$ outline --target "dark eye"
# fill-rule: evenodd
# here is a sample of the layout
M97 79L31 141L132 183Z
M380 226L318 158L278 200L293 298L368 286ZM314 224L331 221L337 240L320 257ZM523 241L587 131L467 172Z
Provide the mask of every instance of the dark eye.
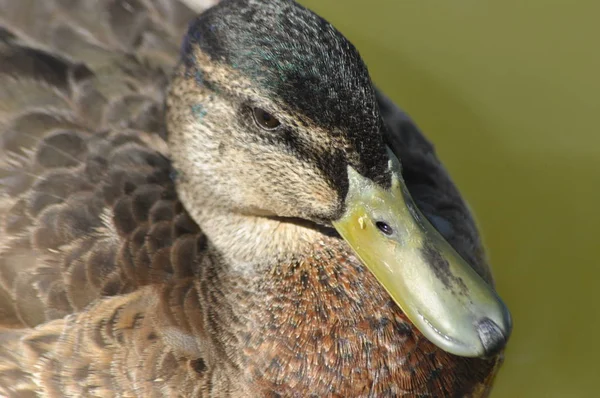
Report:
M275 129L280 126L279 120L269 113L259 108L253 108L254 118L259 127L267 130L271 130Z

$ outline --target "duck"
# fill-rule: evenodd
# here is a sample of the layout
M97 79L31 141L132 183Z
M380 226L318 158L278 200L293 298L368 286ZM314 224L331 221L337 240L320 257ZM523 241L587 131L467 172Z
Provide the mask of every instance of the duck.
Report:
M495 290L489 264L472 214L429 142L414 123L373 83L358 50L326 20L292 0L224 0L197 15L177 0L50 0L35 2L0 1L0 396L15 397L481 397L489 394L512 328L510 313Z

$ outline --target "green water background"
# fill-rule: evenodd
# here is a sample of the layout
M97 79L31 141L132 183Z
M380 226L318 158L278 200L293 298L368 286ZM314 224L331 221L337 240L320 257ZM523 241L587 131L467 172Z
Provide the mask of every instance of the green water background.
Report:
M514 330L492 398L515 397L600 397L596 385L600 380L600 314L597 287L600 274L598 232L600 221L600 53L600 1L583 0L303 0L304 4L334 23L357 46L368 65L375 82L414 118L431 140L477 216L491 258L498 290L513 312Z

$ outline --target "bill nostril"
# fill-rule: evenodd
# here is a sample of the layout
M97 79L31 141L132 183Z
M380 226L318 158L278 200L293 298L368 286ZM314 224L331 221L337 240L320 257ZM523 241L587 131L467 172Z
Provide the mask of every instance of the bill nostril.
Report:
M393 234L394 232L393 228L388 224L385 222L381 221L377 221L375 224L378 229L384 234L389 236Z
M505 346L507 342L507 337L499 325L489 318L485 318L477 323L477 331L481 342L484 348L486 357L490 357L500 352Z

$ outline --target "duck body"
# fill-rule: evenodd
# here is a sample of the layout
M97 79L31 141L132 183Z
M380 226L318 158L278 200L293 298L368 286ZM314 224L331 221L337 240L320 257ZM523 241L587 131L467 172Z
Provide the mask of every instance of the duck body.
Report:
M272 144L268 134L239 148L223 138L213 148L208 141L194 154L220 173L201 168L208 183L200 184L188 154L189 119L202 120L204 128L215 132L213 110L223 98L206 88L220 84L219 76L234 69L210 69L215 57L204 58L208 49L188 34L179 64L179 42L193 13L176 1L80 1L74 4L62 1L35 2L37 13L28 13L26 4L0 0L0 396L183 397L306 397L487 396L502 356L496 352L487 358L464 358L443 351L423 336L341 236L321 220L341 210L327 201L330 186L338 187L339 169L324 177L325 187L302 185L321 193L322 204L295 215L306 199L300 189L295 201L258 208L263 199L256 186L221 197L203 192L235 165L210 158L211 153L244 159L250 149ZM402 160L404 180L421 210L482 278L492 281L473 219L428 142L403 114L379 92L374 92L377 109L387 127L388 144ZM357 160L357 168L383 180L380 163ZM358 155L373 159L381 154L376 145ZM343 109L318 120L320 128L332 122ZM284 188L270 189L268 197L289 196ZM238 215L223 210L249 204ZM238 178L254 178L251 171L240 170ZM285 102L301 103L292 90ZM247 220L251 211L266 217ZM184 48L195 45L204 49L200 53ZM319 118L306 111L308 124ZM230 1L251 7L255 1ZM272 170L265 175L284 175Z

